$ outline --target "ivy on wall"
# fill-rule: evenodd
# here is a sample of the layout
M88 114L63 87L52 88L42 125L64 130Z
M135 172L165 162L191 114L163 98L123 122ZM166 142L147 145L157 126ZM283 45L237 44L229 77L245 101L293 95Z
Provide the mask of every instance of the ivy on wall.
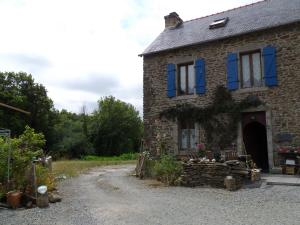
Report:
M205 132L207 145L211 150L217 152L223 149L230 147L235 140L237 136L237 127L240 120L242 111L252 107L256 107L262 104L258 97L254 96L250 96L238 102L232 98L231 92L227 90L224 86L218 86L215 91L212 103L206 107L202 108L193 105L188 103L178 104L174 107L166 109L160 113L160 118L164 117L164 118L175 121L177 120L179 121L189 119L191 119L195 122L199 123Z

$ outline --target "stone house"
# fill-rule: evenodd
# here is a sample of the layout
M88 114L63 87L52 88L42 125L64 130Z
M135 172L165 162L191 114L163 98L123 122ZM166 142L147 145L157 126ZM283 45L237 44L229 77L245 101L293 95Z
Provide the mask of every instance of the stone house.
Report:
M157 154L162 138L168 151L176 155L183 155L190 151L194 151L197 143L205 142L205 134L200 124L187 121L171 121L160 118L160 113L164 110L183 103L189 103L197 106L204 107L211 103L216 86L222 85L226 87L237 101L248 96L257 96L264 104L255 108L251 108L243 112L236 131L232 130L227 132L237 132L235 146L238 153L249 152L260 167L272 170L279 166L277 148L282 145L300 145L300 0L266 0L260 2L188 21L183 21L174 11L165 17L165 29L140 56L143 56L144 84L144 132L145 146L153 154Z

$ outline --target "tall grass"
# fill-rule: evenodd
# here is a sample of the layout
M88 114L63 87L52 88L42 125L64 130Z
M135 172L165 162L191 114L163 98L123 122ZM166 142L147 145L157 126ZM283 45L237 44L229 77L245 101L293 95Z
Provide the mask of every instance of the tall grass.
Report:
M67 177L73 177L77 176L81 173L86 171L91 168L109 165L131 164L137 163L136 162L137 154L135 153L128 153L118 156L109 157L91 156L86 156L84 157L80 160L67 160L57 161L53 162L53 173L55 176L59 176L64 175Z

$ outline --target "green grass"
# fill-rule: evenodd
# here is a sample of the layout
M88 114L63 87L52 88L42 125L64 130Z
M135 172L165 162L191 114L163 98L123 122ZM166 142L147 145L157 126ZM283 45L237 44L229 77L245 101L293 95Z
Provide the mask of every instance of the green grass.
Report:
M94 161L118 161L133 160L137 160L138 156L138 153L125 153L119 156L98 156L90 155L82 157L83 160Z
M97 167L109 165L133 164L135 164L137 155L136 153L127 153L129 154L124 154L120 156L107 157L91 156L86 156L82 158L84 159L78 160L67 160L57 161L53 162L53 174L56 176L64 175L67 177L73 177L77 176L81 173L86 171L92 168Z

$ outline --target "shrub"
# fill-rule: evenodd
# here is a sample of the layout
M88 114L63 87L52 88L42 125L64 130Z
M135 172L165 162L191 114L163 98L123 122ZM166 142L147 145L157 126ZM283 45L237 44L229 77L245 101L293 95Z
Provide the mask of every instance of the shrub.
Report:
M24 133L17 138L11 139L11 158L10 173L12 185L10 188L18 190L24 191L26 187L30 182L28 178L28 173L31 168L33 158L41 157L44 154L42 149L45 144L44 134L39 133L35 133L33 128L26 126ZM7 161L9 149L9 144L3 140L5 139L0 138L0 158L6 160L0 160L0 183L5 185L7 181ZM44 173L39 177L44 176L46 177L42 179L47 179L47 177L51 175ZM8 189L4 191L9 191Z
M160 159L157 161L156 162L154 166L154 172L156 177L163 182L168 184L169 185L174 185L175 182L181 174L182 170L182 166L180 162L176 161L174 157L170 155L162 155Z
M144 176L147 177L152 178L156 176L156 173L154 168L156 163L156 161L148 158L146 157L144 162L145 166L145 172Z
M48 190L49 191L50 191L54 190L56 185L55 183L55 179L52 173L50 173L49 169L40 165L36 165L36 172L37 182L37 186L46 185Z
M203 158L205 155L205 145L202 143L200 143L196 145L198 157L201 158Z
M5 182L7 178L7 164L8 150L8 146L3 138L0 138L0 184Z
M0 203L1 201L5 195L5 190L4 186L0 183Z
M44 135L40 133L35 133L33 128L26 126L24 133L17 138L11 139L12 161L12 165L11 169L12 173L11 175L15 190L16 189L21 190L25 188L28 181L27 177L27 173L31 166L32 159L34 158L41 157L43 153L42 147L45 145Z

